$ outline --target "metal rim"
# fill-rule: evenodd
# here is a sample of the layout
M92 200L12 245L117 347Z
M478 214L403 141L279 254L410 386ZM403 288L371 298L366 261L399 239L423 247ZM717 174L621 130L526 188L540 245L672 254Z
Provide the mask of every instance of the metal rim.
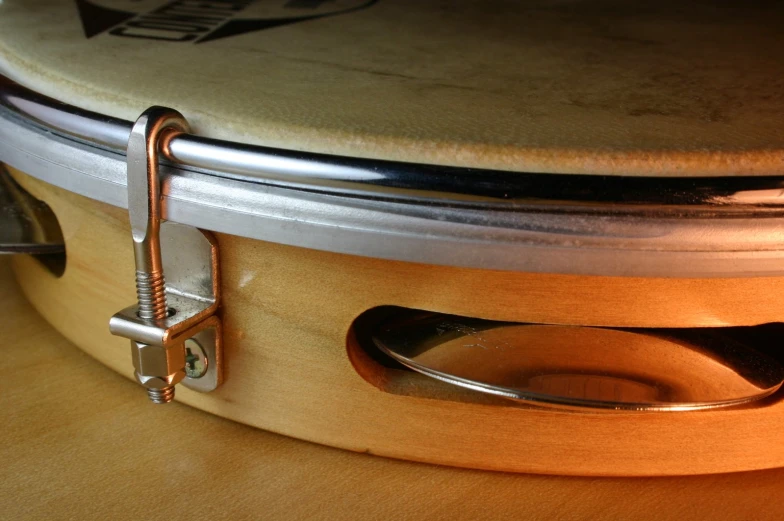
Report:
M214 176L246 180L270 185L367 197L374 196L397 200L424 200L454 204L460 201L471 204L488 203L494 206L537 207L552 209L557 206L563 211L575 210L635 213L655 209L660 213L674 205L673 211L759 213L767 209L784 209L784 175L727 177L625 177L612 175L552 174L496 171L356 158L286 150L231 142L182 133L170 141L166 152L168 159L179 166L204 171ZM8 111L51 132L61 133L105 149L124 154L133 123L71 106L28 89L0 75L0 104Z
M767 276L784 274L784 248L779 244L784 228L784 177L696 178L642 178L497 172L366 160L278 150L180 134L169 142L169 163L162 167L168 219L209 230L304 247L388 259L477 268L590 275L696 277ZM0 159L28 174L71 191L124 208L127 204L124 152L132 123L75 108L38 94L0 76Z

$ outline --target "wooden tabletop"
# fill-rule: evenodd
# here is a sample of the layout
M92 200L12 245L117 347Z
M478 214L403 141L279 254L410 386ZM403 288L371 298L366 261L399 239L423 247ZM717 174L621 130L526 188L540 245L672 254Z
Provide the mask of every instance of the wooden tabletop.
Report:
M608 479L521 475L466 470L405 462L324 447L249 428L176 403L159 407L148 403L141 389L79 351L44 322L23 299L4 260L0 264L0 330L4 331L3 366L0 390L0 518L5 519L280 519L429 519L712 519L780 519L784 510L784 469L734 474L672 478Z

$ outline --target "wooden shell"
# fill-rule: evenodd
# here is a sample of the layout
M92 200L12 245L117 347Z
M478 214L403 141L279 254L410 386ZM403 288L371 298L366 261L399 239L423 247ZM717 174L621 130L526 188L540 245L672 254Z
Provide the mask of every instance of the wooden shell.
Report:
M784 510L784 469L716 475L642 479L607 478L600 479L483 472L411 463L332 449L246 427L178 404L155 408L139 396L138 386L119 377L79 351L52 328L28 305L14 283L6 259L0 257L0 330L4 331L3 376L0 380L0 509L4 519L22 520L104 518L122 521L149 517L152 503L157 517L180 520L185 514L201 518L299 520L427 519L461 521L516 519L542 519L663 520L700 519L779 521Z
M355 347L351 324L365 310L388 304L495 319L624 325L718 325L776 320L782 279L696 280L655 279L649 280L554 276L448 268L378 260L295 248L218 234L223 284L222 314L225 326L225 383L218 391L203 395L178 387L177 396L181 401L223 417L290 436L347 449L419 461L497 470L584 475L650 475L712 473L784 466L784 402L774 399L736 410L667 414L605 414L532 409L451 390L417 375L381 367ZM53 187L13 170L14 177L35 196L49 203L59 218L67 246L67 267L59 279L31 258L14 258L15 275L29 300L54 327L91 356L127 377L133 375L126 340L109 335L108 317L134 300L133 259L126 212Z

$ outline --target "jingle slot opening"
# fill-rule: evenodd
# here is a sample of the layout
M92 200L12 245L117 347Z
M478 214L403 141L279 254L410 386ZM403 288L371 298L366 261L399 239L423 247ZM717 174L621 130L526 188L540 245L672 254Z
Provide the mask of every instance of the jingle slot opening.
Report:
M531 407L527 404L517 403L494 396L479 393L434 379L414 371L381 352L373 343L372 336L376 326L403 308L392 306L382 306L368 310L356 318L349 330L347 337L347 355L353 367L364 380L380 390L389 394L460 402L487 404L510 407Z
M784 335L784 322L754 326L711 328L611 328L501 322L387 306L367 310L353 322L347 341L348 356L356 371L373 386L392 394L510 406L529 406L602 411L648 411L665 412L702 410L729 407L763 407L782 399L784 376L784 352L776 346Z
M30 194L16 182L4 165L0 164L0 254L28 254L43 266L54 276L58 278L64 274L66 267L66 248L61 228L57 217L49 205Z

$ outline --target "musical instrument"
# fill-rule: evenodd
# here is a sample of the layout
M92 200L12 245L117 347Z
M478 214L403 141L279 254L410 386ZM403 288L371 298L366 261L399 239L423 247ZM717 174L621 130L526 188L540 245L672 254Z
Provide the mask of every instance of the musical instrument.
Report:
M328 448L254 429L178 404L155 411L141 398L138 389L68 343L32 309L14 283L8 264L0 257L0 326L12 341L4 345L4 378L0 380L0 414L4 427L0 432L0 509L8 519L50 519L95 512L122 519L149 512L150 501L155 502L157 515L176 518L184 512L253 518L260 514L273 519L324 518L337 519L370 518L383 515L394 518L502 519L511 513L524 518L545 518L554 515L594 518L648 519L654 502L657 517L666 519L714 517L724 519L778 519L783 506L780 492L784 469L716 475L639 479L617 478L585 478L480 472L407 462ZM152 476L153 468L178 469L171 478Z
M644 8L611 1L598 10L591 2L516 4L461 1L444 8L418 2L252 3L203 4L83 0L70 4L5 1L0 7L0 101L0 158L7 166L4 183L16 209L48 204L61 230L65 253L53 253L58 234L31 233L24 224L34 217L43 231L53 222L44 210L19 214L14 250L40 255L14 257L14 274L32 305L61 333L100 362L144 385L155 403L177 399L209 412L264 429L324 444L405 459L485 469L584 475L651 475L712 473L784 466L780 298L783 285L780 62L771 54L780 42L781 9L767 4L726 7L677 4L662 1Z

